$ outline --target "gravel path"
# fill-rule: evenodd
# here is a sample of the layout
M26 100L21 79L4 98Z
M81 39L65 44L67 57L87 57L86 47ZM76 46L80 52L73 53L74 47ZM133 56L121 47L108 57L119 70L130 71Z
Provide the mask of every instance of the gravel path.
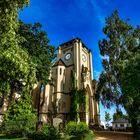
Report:
M120 133L106 132L96 132L96 135L95 140L133 140L132 135L131 136L128 132L128 136L125 132L125 135L124 133Z

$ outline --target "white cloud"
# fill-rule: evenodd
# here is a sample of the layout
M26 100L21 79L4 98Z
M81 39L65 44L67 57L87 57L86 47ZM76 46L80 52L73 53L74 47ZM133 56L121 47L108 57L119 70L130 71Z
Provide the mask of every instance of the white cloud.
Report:
M107 59L109 62L109 56L105 55L106 56L103 56L99 54L99 57L102 59Z
M96 16L99 22L101 27L103 27L105 23L105 15L103 13L102 8L98 5L96 0L90 0L91 5L92 3L93 8L96 13ZM106 0L103 1L106 2Z
M94 70L94 79L98 80L101 73L101 71L98 71Z
M77 10L80 8L80 11L85 15L88 17L91 16L89 17L93 20L95 17L96 19L99 23L100 26L102 29L105 24L105 16L103 11L101 7L98 3L97 1L99 0L81 0L79 3L79 0L75 0L75 2ZM102 1L106 6L108 2L108 0L102 0Z

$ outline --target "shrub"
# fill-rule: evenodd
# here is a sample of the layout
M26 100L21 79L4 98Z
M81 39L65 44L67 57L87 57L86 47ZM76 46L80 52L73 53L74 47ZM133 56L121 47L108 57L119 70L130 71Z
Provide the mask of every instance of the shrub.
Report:
M89 130L88 133L87 132L84 136L84 140L93 140L94 134L92 130Z
M48 133L49 131L48 135L48 139L51 140L59 140L60 138L60 134L57 128L53 126L49 126L48 129L49 129Z
M75 122L71 122L73 121L69 122L66 126L66 133L70 135L76 135L76 131L77 123Z
M70 136L70 140L92 140L94 135L93 133L94 132L90 130L86 123L82 122L78 123L74 122L69 122L66 126L66 133Z
M77 135L80 135L78 134L82 135L83 133L83 135L87 133L89 130L89 128L86 123L82 122L78 123L78 124L76 128Z
M28 114L26 113L21 113L20 116L17 117L12 119L13 120L9 120L5 121L5 126L6 132L11 133L20 134L24 136L26 136L28 132L32 130L33 129L35 129L36 119L36 115L30 112Z
M24 89L20 95L22 96L17 100L14 100L10 103L7 111L6 112L4 122L6 131L9 133L13 133L22 134L24 136L26 136L31 129L35 129L36 125L36 122L37 118L36 114L33 109L31 105L32 101L31 97L28 93L26 89Z
M74 122L69 122L66 126L66 132L70 135L77 135L81 134L79 135L87 133L89 131L89 127L85 124L87 123L82 122L78 123Z
M51 126L47 124L45 124L42 128L42 130L33 132L30 132L28 135L28 137L33 139L34 140L60 140L60 134L58 130L58 129L53 126Z

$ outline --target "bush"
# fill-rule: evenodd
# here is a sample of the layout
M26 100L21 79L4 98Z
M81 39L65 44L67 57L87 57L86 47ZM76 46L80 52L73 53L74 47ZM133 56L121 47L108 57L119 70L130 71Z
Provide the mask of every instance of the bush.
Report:
M76 131L77 123L75 122L69 122L66 126L66 133L70 135L76 135Z
M26 136L30 130L35 130L36 126L36 122L37 118L36 114L33 109L31 105L32 101L31 97L28 93L26 89L24 89L20 95L22 96L17 100L14 100L10 103L7 111L6 112L4 122L5 128L7 133L22 134L24 136Z
M77 134L83 135L87 133L89 130L89 128L86 123L82 122L78 123L78 124L76 128L76 130Z
M94 131L89 130L89 127L85 124L87 123L82 122L78 123L74 122L69 122L66 126L66 133L70 136L70 140L92 140L94 135L93 132Z
M87 133L89 130L88 126L83 122L78 123L74 122L69 122L66 126L66 132L70 135L77 135L81 134L79 135Z
M32 132L31 131L28 135L28 137L33 139L34 140L60 140L60 134L57 128L54 127L49 125L45 124L42 129L43 130Z
M26 136L30 130L31 131L33 129L35 129L36 119L36 115L30 112L31 113L26 114L28 113L24 113L20 114L21 115L17 117L12 119L13 120L9 120L5 121L5 128L7 133L21 134L22 136Z
M58 129L53 126L48 126L48 133L46 133L48 139L46 140L59 140L60 138L60 134L58 130ZM44 130L45 132L45 127Z
M88 133L87 132L84 136L84 140L93 140L94 134L92 130L89 130Z

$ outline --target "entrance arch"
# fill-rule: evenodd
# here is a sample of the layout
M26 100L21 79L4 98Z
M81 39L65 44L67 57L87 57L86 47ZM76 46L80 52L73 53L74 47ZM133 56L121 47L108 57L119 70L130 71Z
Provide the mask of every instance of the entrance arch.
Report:
M87 113L86 118L86 122L88 122L88 124L94 123L94 107L93 98L92 93L93 95L91 87L87 84L86 89L86 94L87 98L86 96L87 100L86 103L87 101L87 106L86 115Z

